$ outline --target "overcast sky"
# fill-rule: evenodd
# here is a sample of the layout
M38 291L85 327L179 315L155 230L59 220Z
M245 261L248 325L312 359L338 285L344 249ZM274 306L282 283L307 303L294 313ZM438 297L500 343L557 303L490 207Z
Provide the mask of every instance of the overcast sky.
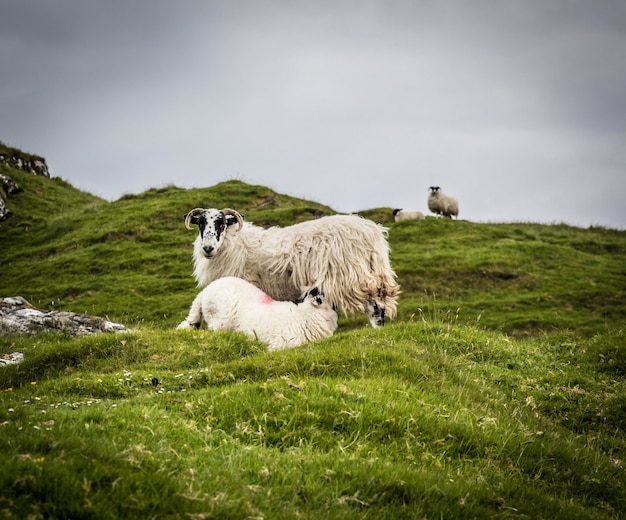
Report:
M459 199L460 218L479 222L524 221L626 228L626 0L149 0L0 0L0 141L46 158L52 173L79 188L111 200L157 186L206 187L231 178L264 185L280 192L317 201L343 213L384 206L427 211L428 186L436 185Z

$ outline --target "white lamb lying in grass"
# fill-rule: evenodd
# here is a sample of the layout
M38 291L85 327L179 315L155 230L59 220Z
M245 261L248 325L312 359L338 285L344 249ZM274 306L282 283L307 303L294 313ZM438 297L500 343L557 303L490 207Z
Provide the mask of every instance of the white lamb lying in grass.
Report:
M208 329L238 331L243 332L268 344L268 350L278 350L297 346L304 343L318 340L331 336L337 328L337 315L328 302L324 302L324 293L315 287L306 292L301 302L296 304L288 301L276 301L260 289L245 280L235 277L223 277L212 282L197 295L192 304L187 318L178 325L178 329L198 329L204 319Z

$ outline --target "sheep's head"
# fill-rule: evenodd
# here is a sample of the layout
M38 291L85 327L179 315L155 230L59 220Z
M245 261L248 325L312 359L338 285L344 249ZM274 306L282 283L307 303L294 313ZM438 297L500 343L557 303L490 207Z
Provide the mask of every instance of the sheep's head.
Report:
M434 195L438 193L441 189L440 187L436 186L431 186L429 189L432 195Z
M220 210L212 208L208 209L199 208L195 208L185 215L185 224L186 228L192 230L191 225L198 225L203 255L207 258L213 257L221 245L225 236L227 228L232 225L237 224L237 232L243 227L243 218L237 211L227 208Z

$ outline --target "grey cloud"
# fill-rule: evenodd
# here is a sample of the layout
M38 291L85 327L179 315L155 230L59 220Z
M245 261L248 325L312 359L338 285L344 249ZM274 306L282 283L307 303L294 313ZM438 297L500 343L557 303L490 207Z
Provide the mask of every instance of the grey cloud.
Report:
M626 227L626 211L620 203L626 190L623 172L626 165L624 105L626 101L626 3L614 1L491 2L376 0L324 3L308 1L171 2L58 0L46 2L23 0L7 6L0 22L0 67L13 73L0 76L0 140L46 156L54 173L85 189L110 198L160 185L206 186L228 178L239 178L328 204L343 212L378 206L407 207L424 210L428 185L438 184L461 199L461 217L473 220L527 220Z

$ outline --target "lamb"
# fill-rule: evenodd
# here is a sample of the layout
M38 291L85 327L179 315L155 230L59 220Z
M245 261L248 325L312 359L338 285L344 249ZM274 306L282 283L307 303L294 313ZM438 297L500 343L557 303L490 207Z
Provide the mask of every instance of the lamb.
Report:
M428 206L429 210L436 214L451 218L454 216L458 218L459 211L457 198L444 194L438 186L434 187L432 186L429 188L430 192L428 198Z
M178 325L177 329L190 329L199 328L204 317L208 329L239 331L268 344L268 350L272 351L293 347L332 336L337 327L337 315L328 302L324 301L324 293L316 287L306 291L300 303L273 300L269 295L245 280L235 277L223 277L212 282L197 295L192 304L187 318Z
M401 208L393 209L393 214L395 222L400 222L400 221L416 219L422 219L426 217L422 212L418 211L406 211Z
M296 302L308 287L323 287L329 304L336 310L353 315L355 310L361 309L366 313L370 325L375 328L384 325L385 316L394 318L399 288L389 261L389 247L386 237L387 229L367 219L354 215L332 215L284 227L262 228L247 221L234 209L194 208L185 217L185 226L198 225L199 231L193 249L194 275L198 285L202 287L221 277L234 276L247 280L276 300Z

